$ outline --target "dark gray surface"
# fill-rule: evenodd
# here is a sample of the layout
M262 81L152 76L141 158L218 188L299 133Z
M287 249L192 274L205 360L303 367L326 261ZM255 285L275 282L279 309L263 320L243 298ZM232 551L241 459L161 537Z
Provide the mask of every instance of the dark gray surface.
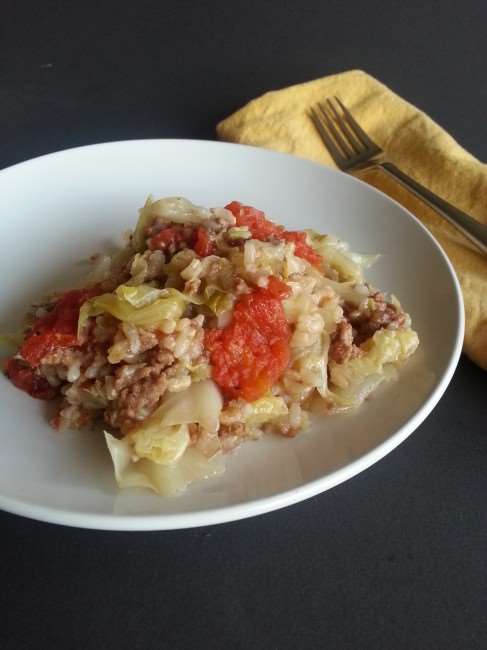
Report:
M0 557L1 605L0 648L7 650L56 647L74 649L233 648L474 649L487 647L486 591L487 415L485 373L463 358L446 395L424 424L386 459L341 486L299 505L255 519L211 528L165 533L103 533L60 528L1 513ZM86 3L78 7L62 2L23 3L4 0L0 13L0 167L61 148L109 140L146 137L213 137L215 122L261 92L352 67L365 68L437 119L477 156L487 159L485 128L487 89L485 78L487 6L484 2L365 2L268 2L181 2Z

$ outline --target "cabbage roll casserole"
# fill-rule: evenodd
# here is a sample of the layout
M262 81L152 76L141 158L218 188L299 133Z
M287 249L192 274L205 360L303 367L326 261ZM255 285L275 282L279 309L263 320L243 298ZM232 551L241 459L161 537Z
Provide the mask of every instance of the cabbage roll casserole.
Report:
M97 429L101 423L119 487L146 487L166 496L182 491L189 483L223 472L223 456L244 441L259 439L264 433L292 437L306 428L311 412L327 416L359 407L378 385L396 375L398 367L415 352L419 340L398 300L374 288L364 278L363 272L377 257L350 252L348 245L334 236L308 231L289 231L268 218L261 210L234 201L222 208L203 209L178 196L154 200L149 197L140 212L135 230L127 234L124 245L113 255L93 255L93 268L81 287L51 295L32 307L16 352L3 366L10 382L36 399L56 401L56 414L51 422L55 429Z

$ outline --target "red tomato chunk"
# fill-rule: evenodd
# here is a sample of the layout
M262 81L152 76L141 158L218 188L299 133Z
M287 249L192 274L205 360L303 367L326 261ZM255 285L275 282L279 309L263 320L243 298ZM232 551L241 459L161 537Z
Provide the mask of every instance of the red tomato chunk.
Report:
M241 297L234 308L231 322L226 328L207 330L205 337L205 346L209 352L213 378L228 398L242 398L248 401L254 401L267 392L277 381L288 365L290 356L289 345L291 334L281 301L289 294L288 286L271 276L267 289L259 288Z
M295 255L306 260L315 267L320 267L322 260L321 256L310 246L306 242L306 233L299 231L287 231L283 227L276 224L266 218L264 212L250 206L246 206L236 201L234 201L225 206L236 218L237 226L247 226L252 234L252 238L266 241L273 237L282 240L295 243Z
M207 229L199 226L196 230L196 237L194 247L194 251L201 257L205 257L211 255L214 251L214 245L209 236Z
M92 289L72 290L67 292L58 299L50 312L36 320L19 351L24 360L33 367L37 367L45 356L57 349L69 347L78 345L77 330L80 307L87 300L100 292L98 288L90 288Z
M179 248L182 243L186 242L188 235L191 236L191 232L190 232L182 226L176 225L174 226L169 226L164 228L150 238L148 245L151 250L160 250L173 249L173 251Z
M192 228L187 226L176 225L174 226L167 226L151 237L148 242L148 245L151 250L158 250L167 251L172 254L181 249L186 247L191 248L201 257L205 257L214 253L214 244L209 235L208 231L203 227Z

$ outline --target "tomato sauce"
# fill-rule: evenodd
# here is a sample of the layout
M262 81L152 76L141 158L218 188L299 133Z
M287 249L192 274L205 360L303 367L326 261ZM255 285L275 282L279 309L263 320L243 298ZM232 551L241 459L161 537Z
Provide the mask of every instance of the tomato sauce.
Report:
M179 225L169 226L164 228L151 237L148 242L148 245L151 250L164 250L169 249L176 250L180 248L182 244L186 242L188 238L188 233L191 237L191 232Z
M205 257L211 255L214 251L214 244L211 240L208 233L207 229L203 227L198 227L196 230L194 247L194 251L201 257Z
M99 288L94 287L89 289L73 290L67 292L57 299L51 311L36 320L21 346L19 351L24 360L33 367L37 367L45 356L57 349L78 346L77 332L79 313L82 304L90 298L100 293Z
M310 246L306 242L306 233L301 231L289 231L267 219L264 212L250 206L246 206L236 201L234 201L225 206L235 217L237 226L247 226L251 232L252 238L267 241L272 237L285 241L292 242L295 244L295 255L306 260L315 267L320 267L323 258Z
M235 306L230 324L225 328L207 330L205 336L205 346L209 353L212 366L212 376L227 398L242 398L248 401L253 401L265 394L280 377L288 365L290 356L289 345L291 331L286 319L281 300L289 295L289 287L275 277L271 277L267 288L257 288L252 293L243 295Z
M148 245L151 250L157 250L168 251L172 253L185 247L193 248L196 253L201 257L205 257L214 253L214 244L206 228L199 226L195 228L188 228L188 226L176 225L174 226L167 226L151 237L148 242Z

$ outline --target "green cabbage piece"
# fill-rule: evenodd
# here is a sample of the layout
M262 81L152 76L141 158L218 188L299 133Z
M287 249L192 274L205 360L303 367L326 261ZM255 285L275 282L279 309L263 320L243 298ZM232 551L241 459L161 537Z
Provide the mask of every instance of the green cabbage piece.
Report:
M197 256L193 249L186 248L176 253L167 264L164 265L164 273L169 276L172 275L177 275L179 280L179 275L183 269L185 269Z
M259 426L276 418L288 414L288 409L283 397L268 395L260 398L249 405L252 407L252 412L246 419L247 424L252 427Z
M166 464L174 462L180 457L188 445L189 439L187 424L198 423L209 432L216 432L219 427L219 418L223 403L222 397L215 383L210 379L193 383L184 391L173 393L167 393L161 404L150 417L131 430L129 438L134 446L135 454L140 457L148 458L156 462Z
M146 247L145 243L146 239L146 233L147 227L151 224L154 219L154 216L151 209L153 203L152 196L149 195L143 207L139 211L139 217L132 238L132 247L138 252L142 252Z
M188 448L190 440L188 425L192 423L198 423L208 431L214 433L218 432L220 415L223 404L221 395L215 383L211 379L194 383L184 391L166 394L161 404L151 416L142 422L126 436L120 440L105 432L106 443L112 459L116 480L119 487L146 487L164 495L172 494L184 488L192 481L209 477L223 471L223 464L220 453L209 459L192 447Z
M203 293L203 303L217 316L229 311L233 308L233 298L230 294L220 290L213 286L207 286Z
M180 292L174 289L168 289L158 290L151 286L142 284L136 287L121 284L114 293L101 294L87 301L81 306L78 324L78 336L81 333L89 318L105 313L110 314L119 320L139 326L148 327L157 325L164 319L177 319L181 317L189 300Z
M332 361L329 363L330 379L330 395L338 406L357 406L383 381L390 378L393 365L404 361L414 353L419 343L418 334L410 329L401 329L393 330L383 329L376 332L372 338L362 345L363 355L352 359L340 365Z
M206 479L224 473L224 461L221 454L217 454L211 458L207 458L203 453L193 447L187 449L175 464L162 465L146 458L134 460L133 448L128 438L118 439L105 432L105 440L112 460L116 482L120 488L145 488L150 489L162 496L172 496L185 490L187 486L195 481Z
M350 281L337 282L328 278L324 277L321 280L322 285L332 288L339 297L346 301L358 306L369 298L369 290L365 285Z
M168 290L164 289L158 289L148 284L142 284L135 286L121 284L115 291L116 296L120 299L127 302L134 307L139 308L153 303L162 297L166 296Z
M325 262L337 272L341 281L349 281L357 283L363 282L363 269L368 268L377 261L380 255L366 255L350 252L347 244L329 235L323 235L310 229L306 231L308 236L309 243L325 260Z
M148 272L148 264L146 259L139 253L138 253L133 257L130 268L131 279L126 284L134 287L143 283Z

